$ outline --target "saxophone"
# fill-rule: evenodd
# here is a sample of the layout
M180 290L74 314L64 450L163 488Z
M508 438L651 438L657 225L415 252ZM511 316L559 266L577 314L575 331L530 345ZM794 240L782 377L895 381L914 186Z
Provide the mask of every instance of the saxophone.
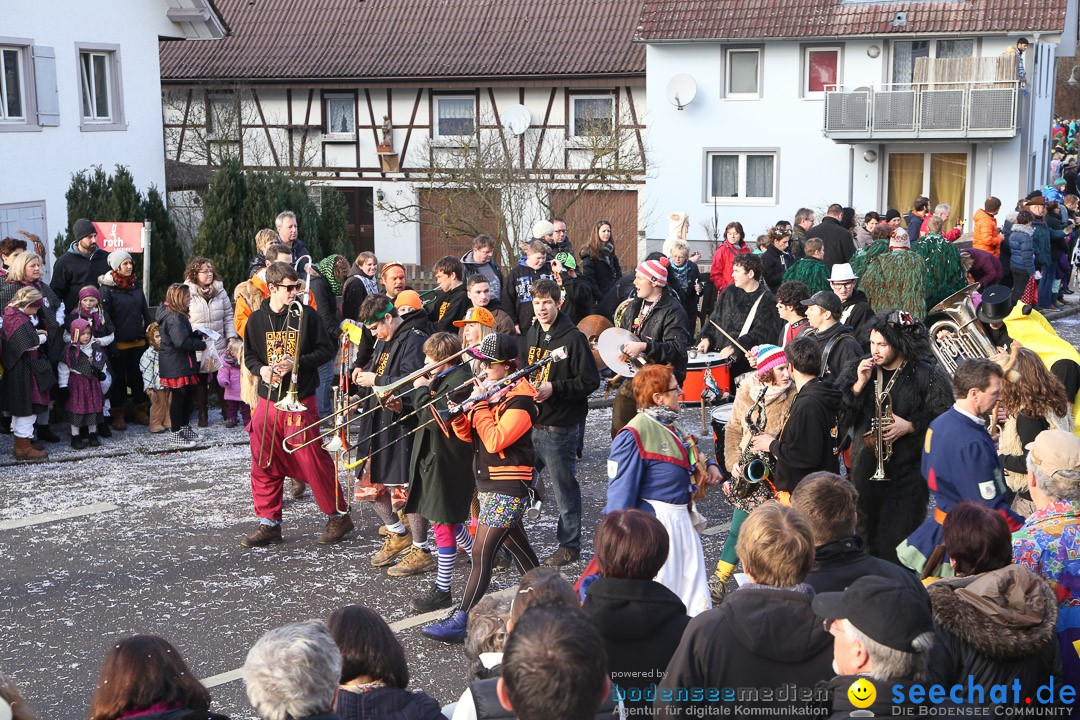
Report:
M760 483L772 475L773 467L773 459L769 453L755 453L749 443L743 448L738 464L739 474L733 479L731 493L734 498L745 499L756 491ZM764 398L769 386L763 385L745 417L745 425L751 437L764 433L766 426L766 411Z
M884 428L893 422L892 400L890 392L892 383L886 388L882 390L882 374L879 367L875 381L875 413L871 423L871 429L864 435L864 439L868 439L872 442L877 461L876 469L871 481L885 481L889 480L885 473L884 465L892 457L892 441L885 441L883 435ZM900 373L899 368L893 379Z

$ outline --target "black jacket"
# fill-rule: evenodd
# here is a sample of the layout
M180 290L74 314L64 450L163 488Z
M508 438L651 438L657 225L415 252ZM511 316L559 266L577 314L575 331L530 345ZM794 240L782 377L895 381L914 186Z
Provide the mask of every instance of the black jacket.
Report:
M580 270L584 291L579 293L579 301L581 306L587 306L588 314L599 312L597 308L609 291L619 280L622 275L622 270L617 255L613 252L609 254L604 252L604 257L596 258L583 249L580 264Z
M180 313L170 311L166 306L161 306L156 314L161 340L159 350L159 377L164 378L179 378L199 373L199 364L196 360L195 352L206 348L203 334L194 331L187 316Z
M867 552L861 539L857 535L825 544L815 548L814 564L806 578L805 582L813 587L816 593L841 592L859 578L866 576L878 576L902 582L929 603L925 588L914 573L902 566L871 556Z
M807 382L796 395L789 409L789 417L778 438L772 442L769 449L776 461L774 484L778 490L791 492L799 481L808 474L817 471L838 472L839 435L837 417L841 407L842 393L818 377Z
M610 578L600 577L588 586L582 609L593 621L604 640L608 658L608 670L613 679L613 690L616 698L623 697L626 708L642 708L639 714L645 714L651 702L630 700L626 690L636 688L642 692L642 697L649 697L646 691L660 682L690 620L682 602L670 589L654 581Z
M477 720L514 720L516 716L513 711L505 710L497 696L497 689L498 676L474 681L469 685L475 707ZM618 717L617 705L611 693L599 706L595 715L595 720L612 720Z
M716 304L708 320L702 325L701 338L709 338L709 352L717 352L732 343L712 325L713 321L738 340L742 347L749 351L754 345L774 343L783 326L776 309L775 298L762 281L756 291L746 292L732 284L726 287L720 293ZM752 322L746 334L740 334L741 329L759 297L761 298Z
M72 243L67 251L54 262L50 283L51 288L65 305L66 311L72 310L78 304L78 294L82 287L89 285L97 288L99 276L111 271L107 261L108 253L98 247L88 256L83 254L76 249L76 243Z
M775 245L770 245L760 257L762 262L764 279L771 292L775 294L782 283L784 274L796 261L791 252L779 250Z
M653 363L668 364L673 365L676 378L681 385L686 376L688 359L687 348L689 337L689 324L684 309L670 289L664 289L654 306L635 333L640 340L648 343L642 357ZM634 297L623 317L623 328L633 331L632 326L641 309L643 302L640 298Z
M702 280L700 271L696 263L687 261L686 288L681 287L676 278L676 273L671 269L675 266L669 267L668 284L669 291L676 295L683 307L687 318L689 334L693 335L698 317L698 308L701 295L698 291L697 286ZM702 285L711 285L711 282L706 282Z
M822 350L822 378L834 384L843 371L853 363L857 363L862 354L862 347L855 337L853 329L844 323L838 322L823 331L811 331L810 336L818 342ZM826 357L826 349L830 350ZM842 337L845 333L849 337ZM830 341L834 341L829 347Z
M362 271L353 264L350 270L342 289L341 315L343 319L358 321L358 312L361 305L368 295L367 287L359 276Z
M436 332L447 332L453 334L457 334L457 329L453 324L456 320L461 320L472 305L472 303L468 297L465 283L447 292L437 291L429 310L429 316Z
M145 341L147 327L153 320L140 283L126 290L117 287L110 272L99 277L99 284L101 296L101 306L114 325L115 342L111 348L118 342L133 342L141 340Z
M318 274L310 278L310 291L315 300L316 312L332 342L335 342L340 334L340 319L337 300L328 281Z
M543 332L539 322L532 323L525 336L520 363L522 367L533 365L558 347L566 347L567 359L547 364L528 379L535 388L544 382L552 382L552 395L545 401L537 404L537 416L534 424L562 427L574 426L585 420L588 410L588 397L600 386L600 375L587 338L572 322L565 313L559 312L549 331Z
M821 238L823 242L825 255L823 261L830 270L837 263L848 263L855 253L854 240L850 231L842 227L836 218L825 216L819 224L811 228L807 233L806 238Z
M691 620L668 667L655 704L658 715L675 717L699 717L686 712L691 707L700 709L720 706L720 701L710 703L707 699L687 702L665 701L664 694L668 689L777 688L792 683L799 687L810 687L832 677L833 637L823 629L821 620L811 608L812 594L792 590L750 586L739 589L727 597L722 606L702 613Z
M289 319L289 306L285 306L280 313L272 313L269 300L249 316L244 338L244 361L248 371L258 378L262 367L293 357L295 350L296 336L294 330L285 331L286 322L290 328L296 328L296 319ZM319 384L317 369L333 358L335 353L334 344L313 309L303 306L299 327L300 348L297 395L301 400L314 394ZM280 389L271 390L260 378L257 387L259 396L275 401L290 389L291 373L282 378Z
M864 292L856 288L842 305L842 312L840 321L851 328L860 344L868 345L868 332L864 328L865 323L875 314Z
M596 313L612 320L617 308L622 302L635 296L636 291L633 284L635 277L636 271L623 275L609 290L601 301L597 304Z
M336 716L342 720L367 720L377 718L381 720L444 720L439 702L422 692L414 692L394 687L382 687L363 693L356 693L338 689L335 710Z

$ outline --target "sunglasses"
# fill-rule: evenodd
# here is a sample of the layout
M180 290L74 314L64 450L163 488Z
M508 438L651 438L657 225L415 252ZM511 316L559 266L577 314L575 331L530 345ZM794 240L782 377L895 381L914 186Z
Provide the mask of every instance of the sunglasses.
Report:
M293 284L277 284L276 287L283 289L287 291L299 291L302 286L302 283L297 283Z

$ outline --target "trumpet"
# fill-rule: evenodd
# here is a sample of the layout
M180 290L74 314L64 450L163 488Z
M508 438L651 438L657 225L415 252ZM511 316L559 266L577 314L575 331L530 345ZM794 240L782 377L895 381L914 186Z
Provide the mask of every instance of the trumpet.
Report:
M753 451L752 445L748 443L741 453L738 466L740 473L733 479L731 493L736 499L744 499L753 494L757 485L771 476L773 469L773 460L768 453L757 453ZM745 417L745 425L751 437L764 433L766 426L766 411L764 400L768 387L763 385Z
M885 481L889 480L885 472L884 465L891 457L893 448L891 441L885 441L883 435L885 427L893 423L894 419L890 390L892 382L883 390L881 386L882 382L882 375L879 367L875 385L875 414L871 423L871 430L864 435L864 439L871 435L877 462L875 473L870 479L874 481ZM893 381L898 376L903 366L893 375Z

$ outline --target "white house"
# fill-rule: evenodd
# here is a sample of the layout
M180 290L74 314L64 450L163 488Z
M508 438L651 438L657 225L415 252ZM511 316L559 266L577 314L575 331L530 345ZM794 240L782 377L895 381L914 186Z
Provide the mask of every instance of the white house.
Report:
M205 186L210 170L226 155L238 158L246 170L288 172L342 190L349 207L348 232L356 250L373 250L382 258L429 266L440 257L468 250L476 230L518 239L551 208L563 208L574 244L583 242L597 219L614 220L617 249L624 262L633 262L637 252L639 191L644 182L644 48L632 41L642 0L583 0L573 3L538 0L465 2L318 0L217 0L231 31L228 38L215 44L163 44L161 59L170 201L174 213L198 215L196 193ZM454 184L475 189L486 182L486 190L461 202Z
M635 38L647 46L648 137L656 166L646 185L647 199L667 211L682 210L698 220L717 216L720 226L739 219L751 238L805 206L819 213L831 202L854 207L859 214L894 207L905 213L919 194L953 206L953 218L970 218L989 194L999 197L1007 207L1047 179L1056 57L1075 53L1077 0L1049 0L1036 11L1018 0L966 0L962 2L865 2L861 0L764 0L750 4L734 0L647 0ZM1027 81L1021 83L1014 45L1022 35L1032 43L1021 60ZM668 228L660 222L648 226L649 238L662 238ZM692 221L690 239L705 239L701 225ZM673 104L676 89L686 98L696 88L694 99Z
M0 23L0 156L5 170L0 175L0 238L24 230L39 235L47 244L67 226L65 194L72 174L98 164L110 171L117 164L128 166L141 190L154 183L163 190L165 177L162 156L162 123L158 63L159 39L219 39L227 32L210 0L114 0L90 4L61 0L46 2L5 2Z

